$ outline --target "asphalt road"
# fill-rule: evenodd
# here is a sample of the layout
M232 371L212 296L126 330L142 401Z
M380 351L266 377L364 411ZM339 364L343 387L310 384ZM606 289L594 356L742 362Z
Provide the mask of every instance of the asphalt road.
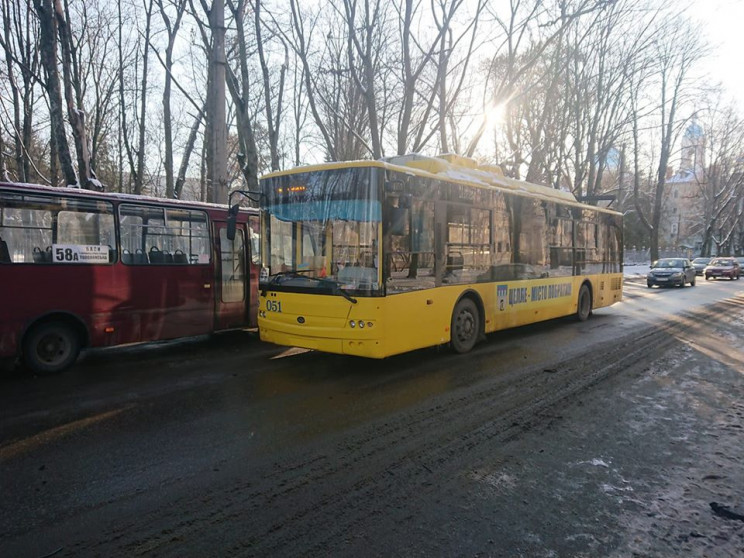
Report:
M742 430L744 415L744 282L699 282L695 288L648 290L643 283L626 283L624 302L598 311L585 323L564 319L495 334L468 355L454 355L444 348L425 350L376 362L263 345L251 333L238 332L213 338L91 353L64 375L43 379L7 373L0 381L0 556L282 556L305 555L378 556L453 556L740 555L744 548L744 486Z

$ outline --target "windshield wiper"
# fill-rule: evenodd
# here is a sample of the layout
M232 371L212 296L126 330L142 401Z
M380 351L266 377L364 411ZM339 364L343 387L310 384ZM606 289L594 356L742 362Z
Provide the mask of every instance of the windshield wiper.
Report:
M345 290L341 288L337 282L325 279L327 280L320 280L332 284L333 288L334 294L339 294L352 303L357 305L357 299L348 294Z
M278 284L281 277L300 278L317 282L318 284L331 287L332 294L341 296L356 305L358 301L344 290L339 285L336 281L326 278L321 278L303 275L301 273L307 273L316 270L293 270L291 271L283 271L272 275L269 281L269 284Z
M316 270L310 269L306 270L291 270L279 272L271 275L269 283L275 283L281 277L301 277L311 279L316 279L312 277L306 277L300 274L309 273Z

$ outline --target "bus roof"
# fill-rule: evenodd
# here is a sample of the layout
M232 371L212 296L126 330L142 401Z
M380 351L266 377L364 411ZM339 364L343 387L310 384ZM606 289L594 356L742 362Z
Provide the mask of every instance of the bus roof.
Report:
M451 154L432 157L414 154L384 158L380 160L363 160L325 163L294 168L289 170L275 172L264 175L261 179L300 173L356 167L375 167L420 176L460 183L465 183L474 187L506 191L519 195L612 213L619 213L610 209L588 205L578 201L572 193L545 186L505 177L500 167L493 165L477 165L474 159Z
M0 182L0 189L9 189L48 194L62 194L106 200L116 200L122 202L150 203L175 207L189 207L207 210L208 209L226 211L228 206L223 204L176 199L162 198L151 196L112 192L100 192L86 189L70 187L56 187L45 185L25 183ZM256 208L240 207L249 212L259 212Z

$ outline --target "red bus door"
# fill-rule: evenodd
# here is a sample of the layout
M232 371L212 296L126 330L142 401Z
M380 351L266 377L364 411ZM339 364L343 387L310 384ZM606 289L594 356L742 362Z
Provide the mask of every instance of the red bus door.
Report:
M248 307L250 307L249 276L248 239L246 237L246 228L244 224L238 223L234 241L227 239L227 222L214 222L216 243L218 248L215 285L215 330L220 330L246 326L250 323Z

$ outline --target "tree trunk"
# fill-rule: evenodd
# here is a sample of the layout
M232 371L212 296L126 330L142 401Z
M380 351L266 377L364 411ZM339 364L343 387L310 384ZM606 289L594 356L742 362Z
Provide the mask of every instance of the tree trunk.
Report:
M51 0L34 0L34 6L39 16L40 30L40 47L42 64L46 74L46 82L45 87L48 95L51 132L54 138L58 158L66 185L77 185L77 177L75 173L64 127L63 104L57 62L57 32L54 8Z
M71 127L77 155L78 171L80 186L84 188L97 189L94 182L95 176L90 165L90 155L85 122L85 113L79 104L81 95L75 95L73 88L72 51L72 40L71 31L60 0L54 0L54 7L60 46L63 72L64 88L68 118Z
M191 129L184 151L177 179L176 180L174 190L174 198L181 199L183 187L186 179L186 175L191 155L193 152L198 134L198 131L204 117L204 109L196 117Z
M151 27L151 20L153 5L152 0L148 1L146 13L146 23L144 39L144 45L142 79L140 106L139 129L136 170L135 175L134 194L143 194L144 184L145 151L146 131L147 95L148 73L148 62L149 46Z
M209 130L209 141L207 161L209 187L211 191L210 202L227 204L228 200L227 167L227 155L226 148L227 138L226 127L225 94L226 65L225 48L224 0L214 0L209 14L210 28L212 32L212 41L209 58L209 72L207 124Z

